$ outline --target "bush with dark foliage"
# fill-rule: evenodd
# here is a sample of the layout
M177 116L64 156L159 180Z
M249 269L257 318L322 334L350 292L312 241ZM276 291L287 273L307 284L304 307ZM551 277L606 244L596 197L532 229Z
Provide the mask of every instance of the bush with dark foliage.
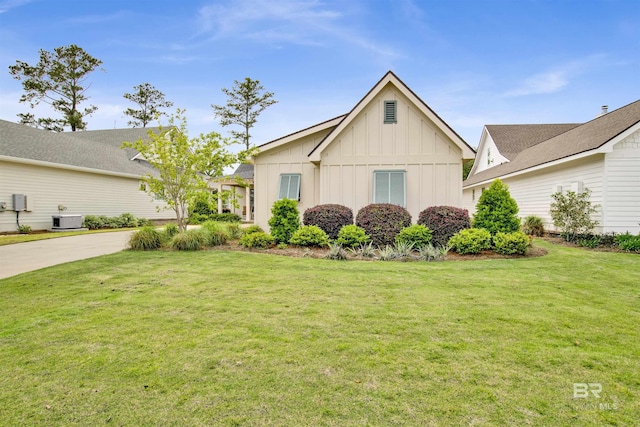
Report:
M356 217L356 225L363 228L371 238L373 245L380 246L393 245L395 241L396 236L402 229L411 225L411 216L407 210L401 206L390 204L371 204L360 209Z
M428 227L432 232L432 245L446 246L451 237L461 230L470 228L470 218L467 210L450 206L432 206L420 212L417 223Z
M326 204L313 207L306 210L303 215L303 225L315 225L324 230L331 239L337 239L339 231L343 226L353 224L353 213L351 209L345 206L337 204Z

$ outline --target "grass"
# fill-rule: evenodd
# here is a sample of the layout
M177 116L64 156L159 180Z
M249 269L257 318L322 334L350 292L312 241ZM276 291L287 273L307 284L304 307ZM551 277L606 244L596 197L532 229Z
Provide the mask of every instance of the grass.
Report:
M42 240L79 235L112 232L129 230L133 230L136 228L121 228L119 229L110 229L90 230L72 231L50 232L36 232L28 234L0 234L0 246L26 242Z
M219 425L223 426L480 425L634 425L640 415L640 382L638 332L640 321L640 263L637 255L588 251L540 242L550 253L540 258L428 263L343 262L226 251L176 252L126 252L62 265L0 281L0 425ZM601 397L573 398L574 383L601 383Z

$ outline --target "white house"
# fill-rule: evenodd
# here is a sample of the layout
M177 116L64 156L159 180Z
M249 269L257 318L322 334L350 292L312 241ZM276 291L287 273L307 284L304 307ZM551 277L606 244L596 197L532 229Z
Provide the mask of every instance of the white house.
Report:
M83 131L72 133L54 133L6 121L0 119L0 232L17 231L18 224L30 226L33 230L48 229L52 228L52 215L95 215L118 216L124 213L130 213L140 218L155 219L176 219L172 210L156 210L165 207L165 203L154 199L144 191L141 177L153 170L147 162L136 157L136 150L119 148L123 141L132 141L146 137L148 129L123 129L96 131ZM16 212L13 203L13 194L26 195L26 210Z
M457 133L390 70L348 113L261 145L259 154L253 157L255 194L255 222L263 228L268 228L267 223L273 203L279 199L286 198L298 200L301 214L308 208L321 204L333 203L348 206L356 215L359 209L371 203L392 203L406 207L415 221L422 210L430 206L441 205L462 206L462 166L464 161L474 157L475 152Z
M463 184L464 206L472 213L481 193L497 177L507 184L520 209L520 216L536 215L544 219L546 229L554 229L550 215L551 193L570 190L580 192L587 188L592 191L591 198L592 203L600 206L594 219L600 222L596 232L640 233L640 100L613 111L605 112L591 121L581 124L532 125L487 125L483 130L474 166Z

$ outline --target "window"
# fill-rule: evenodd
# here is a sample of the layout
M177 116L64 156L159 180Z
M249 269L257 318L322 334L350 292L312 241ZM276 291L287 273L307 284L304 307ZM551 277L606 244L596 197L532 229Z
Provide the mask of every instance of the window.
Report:
M397 103L394 99L393 101L384 101L384 124L390 124L397 123Z
M373 203L387 203L399 205L405 208L406 202L406 171L374 171L374 191Z
M301 174L281 174L280 178L278 194L278 199L282 199L286 198L298 201L300 200L300 184Z
M472 201L475 201L476 198L475 193L475 189L473 189L472 192Z

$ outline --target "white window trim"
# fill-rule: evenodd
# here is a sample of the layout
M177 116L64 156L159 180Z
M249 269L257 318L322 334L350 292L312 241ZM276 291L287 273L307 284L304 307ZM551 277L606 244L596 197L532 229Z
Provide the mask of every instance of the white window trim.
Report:
M300 201L301 176L301 174L299 173L282 173L284 174L280 174L279 178L278 193L278 200L280 200L284 198L289 198L292 200ZM287 197L280 197L282 186L283 178L286 177L291 177L294 176L298 178L297 185L297 197L292 199L293 198ZM287 196L290 196L289 192L287 192Z
M376 186L377 179L376 178L376 174L381 173L402 173L403 177L403 202L400 206L406 209L407 198L406 194L407 188L407 174L405 170L394 169L396 170L374 170L373 173L373 198L372 196L373 203L392 203L390 202L380 202L376 200L377 189ZM389 186L391 181L389 180Z

